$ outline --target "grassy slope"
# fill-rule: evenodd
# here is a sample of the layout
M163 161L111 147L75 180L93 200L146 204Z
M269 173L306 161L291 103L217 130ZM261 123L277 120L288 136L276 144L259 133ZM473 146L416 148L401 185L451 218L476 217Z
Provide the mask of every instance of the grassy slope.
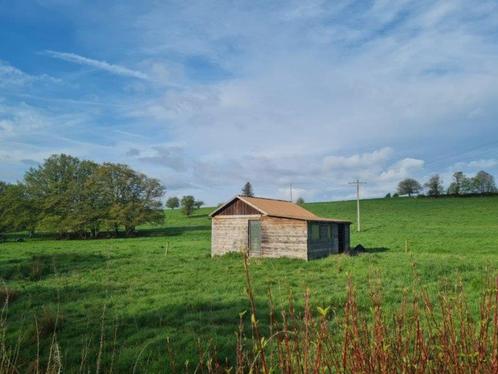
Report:
M85 340L90 339L91 365L95 363L103 304L107 305L105 318L106 350L110 350L113 325L117 325L118 354L115 365L123 370L134 365L140 352L140 364L146 363L157 370L166 368L165 339L170 337L178 362L196 359L195 341L199 336L204 343L212 338L222 356L233 354L234 335L239 312L248 308L244 290L241 259L236 255L211 259L209 253L210 224L207 214L210 209L200 209L193 218L184 218L177 212L167 212L167 227L146 230L152 236L129 239L82 241L34 241L22 243L5 243L0 245L0 273L8 286L18 291L18 297L9 307L8 315L9 337L22 336L21 357L34 359L33 316L42 314L44 308L54 311L59 307L64 321L58 336L66 366L73 369L78 366ZM352 233L352 244L361 243L370 250L368 254L352 258L340 255L310 262L286 259L270 260L253 260L251 265L260 311L266 312L266 292L269 287L277 304L285 304L290 290L300 298L306 287L311 287L313 302L339 311L345 296L345 283L349 272L357 284L361 306L367 312L368 284L381 279L386 310L395 309L405 289L414 285L429 288L435 296L438 290L454 290L456 278L461 279L474 308L488 276L498 272L498 197L456 199L409 199L369 200L362 203L364 233ZM309 209L322 216L355 219L355 202L309 203ZM30 280L33 266L41 266L41 280ZM412 270L413 262L421 278L415 282ZM410 252L404 252L407 239Z

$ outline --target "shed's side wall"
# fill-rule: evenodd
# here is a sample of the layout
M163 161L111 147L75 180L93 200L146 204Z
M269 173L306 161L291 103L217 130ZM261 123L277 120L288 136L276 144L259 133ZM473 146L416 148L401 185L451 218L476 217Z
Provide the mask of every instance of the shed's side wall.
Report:
M350 227L352 227L348 224L345 224L345 248L342 250L347 251L349 251L350 247Z
M329 256L327 255L338 253L339 251L339 245L338 234L339 236L338 224L334 223L320 222L308 222L308 259L314 259ZM320 238L315 240L311 237L311 225L318 225L320 228L320 233L330 227L331 236L330 238L320 235Z
M229 252L238 252L242 250L247 250L248 242L248 220L261 217L258 215L245 215L243 216L216 216L212 218L211 256L222 255Z
M280 218L264 216L261 219L262 241L261 248L263 257L283 257L307 259L307 225L306 221L301 220Z

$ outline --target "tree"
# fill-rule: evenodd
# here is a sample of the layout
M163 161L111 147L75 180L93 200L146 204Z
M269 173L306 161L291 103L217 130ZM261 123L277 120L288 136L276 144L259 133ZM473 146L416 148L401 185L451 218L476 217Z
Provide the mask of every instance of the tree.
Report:
M181 200L181 207L183 212L186 216L190 216L192 214L195 207L195 200L193 196L189 195L185 196L183 196Z
M414 179L411 178L407 178L403 180L398 184L398 193L401 195L405 195L407 194L411 197L412 194L415 194L419 193L422 188L422 187L419 183L419 182Z
M1 181L0 182L0 196L4 193L8 186L8 183Z
M41 224L46 227L55 229L62 235L70 231L77 232L83 230L86 223L81 209L87 209L87 203L85 199L88 195L86 189L86 183L88 179L97 169L97 164L89 161L81 161L77 158L64 154L59 155L53 155L37 168L31 168L25 175L24 179L27 191L34 205L40 212Z
M19 184L4 185L3 191L0 194L0 224L1 226L0 231L28 231L31 236L35 231L38 221L39 213L27 192L26 188L23 184L17 183Z
M492 193L497 191L496 185L495 182L494 177L488 173L484 171L479 171L473 179L476 192L483 194L486 193Z
M465 188L467 178L462 171L458 171L453 174L453 181L448 188L447 194L451 194L458 195L462 193L464 188Z
M246 182L242 189L242 196L251 197L255 196L254 195L251 183L250 182Z
M194 203L195 210L196 209L200 209L201 206L204 205L204 202L199 200L196 200Z
M386 199L388 199L392 197L391 194L392 193L387 193L385 196Z
M117 233L120 227L124 227L126 234L131 235L135 230L136 226L146 223L158 224L164 221L161 198L165 194L165 189L157 179L149 178L143 174L134 171L126 165L121 164L105 163L99 167L94 176L94 184L101 195L101 199L105 204L101 213L104 218L104 223L111 228Z
M296 202L298 205L303 205L305 202L305 200L301 197L299 197Z
M424 185L428 190L428 192L427 192L429 196L439 196L444 193L444 189L442 181L439 175L438 176L437 174L430 177L429 181L424 184Z
M174 209L179 207L180 203L180 202L177 196L168 198L167 203L166 201L166 206L170 209L174 210Z

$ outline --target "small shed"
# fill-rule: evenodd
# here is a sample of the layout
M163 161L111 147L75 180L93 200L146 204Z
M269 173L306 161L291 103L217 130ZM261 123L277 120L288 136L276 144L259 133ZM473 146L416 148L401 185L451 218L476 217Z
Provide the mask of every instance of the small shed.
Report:
M283 257L298 258L307 260L319 258L349 250L350 242L350 221L337 219L323 218L317 216L303 207L288 201L256 197L237 196L219 207L210 214L212 221L212 228L211 251L212 256L221 255L230 252L248 251L250 256L261 257Z

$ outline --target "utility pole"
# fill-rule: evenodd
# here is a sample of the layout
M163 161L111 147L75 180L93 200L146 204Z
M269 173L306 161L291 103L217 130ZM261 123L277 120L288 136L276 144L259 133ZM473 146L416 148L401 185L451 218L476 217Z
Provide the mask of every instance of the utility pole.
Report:
M292 187L292 183L290 183L290 202L294 201L293 200L293 194Z
M351 184L356 185L356 189L357 205L357 231L359 232L361 231L360 216L360 185L362 184L366 184L366 182L362 182L358 179L355 180L355 181L348 183Z

